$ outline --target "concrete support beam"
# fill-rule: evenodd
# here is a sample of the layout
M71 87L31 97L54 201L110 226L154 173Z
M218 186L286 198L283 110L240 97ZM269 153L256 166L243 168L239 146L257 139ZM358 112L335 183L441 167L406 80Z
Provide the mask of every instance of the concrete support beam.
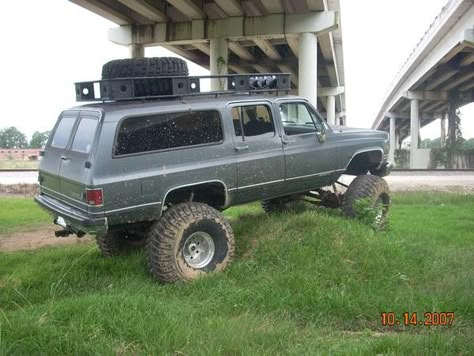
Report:
M192 44L198 42L204 42L213 38L227 38L234 41L245 40L267 40L271 38L278 38L283 39L290 37L298 36L303 33L322 34L338 28L338 13L333 11L314 12L284 15L285 14L275 14L257 17L232 17L221 19L197 19L186 22L159 23L152 25L133 26L139 29L137 37L132 39L132 26L121 26L109 30L109 40L120 45L129 45L133 43L139 43L147 45L177 45ZM174 2L178 5L194 3L190 0L168 0Z
M316 109L317 106L317 43L318 43L316 35L313 33L302 33L299 37L299 90L299 95L306 98Z
M410 100L430 100L443 101L447 101L449 93L446 91L408 91L404 93L404 97L405 97Z
M129 24L133 22L129 17L97 0L70 0L71 2L88 10L106 19L119 25L124 25Z
M228 40L223 38L210 39L210 75L224 75L228 74ZM219 79L211 79L211 91L226 90L227 79Z
M220 8L223 9L226 14L233 17L236 16L243 16L243 12L241 7L238 1L236 0L215 0L215 1Z
M202 43L195 43L193 46L198 49L202 52L206 54L206 55L210 55L210 48L208 44Z
M345 92L345 88L342 86L338 86L340 87L327 87L319 88L318 92L318 96L320 97L331 96L337 96L342 94Z
M327 104L326 108L327 116L327 122L336 126L340 123L338 119L336 119L336 97L333 95L328 95L327 98Z
M470 53L460 62L460 66L462 67L467 66L473 63L474 63L474 53Z
M292 36L294 37L287 37L287 41L288 45L295 56L298 57L298 37Z
M410 135L411 139L410 150L410 168L416 168L417 164L416 160L419 143L419 129L420 125L419 114L419 99L411 99L410 126Z
M395 158L396 140L396 118L391 116L390 121L390 128L389 132L390 136L390 144L389 157L389 161L393 163L395 162Z
M131 9L141 15L155 22L163 22L167 21L167 17L164 11L162 11L146 2L145 0L118 0L118 1Z
M205 17L205 14L203 10L199 7L191 0L167 0L167 2L174 6L177 9L186 16L192 19L200 19Z
M327 0L306 0L307 6L310 11L326 11L328 8Z
M439 86L458 73L457 69L453 69L447 71L440 75L436 75L438 76L426 86L425 89L429 91L435 89Z
M273 60L281 60L281 56L280 55L276 50L274 46L268 41L269 40L256 38L255 40L254 38L254 43L264 52L267 57Z
M145 56L144 50L144 46L140 44L131 44L129 47L130 58L144 58Z
M444 91L448 91L474 78L474 70L473 72L469 72L452 81L451 81L442 88Z
M229 41L229 49L234 53L241 59L245 60L246 61L253 61L255 60L253 56L247 49L236 42L231 41L230 43Z
M282 2L279 0L260 0L266 11L271 14L278 13L282 13L284 12L284 8Z

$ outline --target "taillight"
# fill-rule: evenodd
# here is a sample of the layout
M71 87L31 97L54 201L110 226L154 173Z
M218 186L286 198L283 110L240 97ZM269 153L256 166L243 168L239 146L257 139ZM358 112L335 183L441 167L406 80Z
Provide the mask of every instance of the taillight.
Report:
M102 189L98 188L100 189L86 189L85 196L86 196L86 200L89 205L102 205L103 203L103 193Z

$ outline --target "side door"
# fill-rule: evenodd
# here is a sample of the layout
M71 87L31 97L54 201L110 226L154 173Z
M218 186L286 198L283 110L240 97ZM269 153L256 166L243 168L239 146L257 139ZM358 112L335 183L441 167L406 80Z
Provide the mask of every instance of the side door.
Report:
M285 180L293 192L297 192L314 189L332 183L335 173L337 157L337 147L331 139L332 133L331 129L325 123L310 104L302 100L300 101L278 101L279 117L282 123L283 129L282 137L285 162Z
M241 202L259 200L277 195L284 183L284 160L282 142L276 131L272 106L268 103L244 103L234 104L230 106L234 129L234 148L237 159L238 185L238 193L236 201Z
M61 158L60 176L60 180L62 200L77 208L87 211L88 207L84 200L85 188L89 180L90 169L90 157L97 131L99 119L99 113L92 111L81 111L79 117L74 133L67 150L63 154Z
M61 200L61 188L60 171L62 160L71 137L79 112L77 111L65 111L60 116L44 149L44 155L40 162L39 173L39 179L41 192Z

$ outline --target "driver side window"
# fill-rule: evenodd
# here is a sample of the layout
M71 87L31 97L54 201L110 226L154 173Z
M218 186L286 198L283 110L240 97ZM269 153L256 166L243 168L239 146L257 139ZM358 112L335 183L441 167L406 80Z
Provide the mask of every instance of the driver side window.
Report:
M304 103L281 103L279 109L281 118L285 134L289 136L296 135L311 133L314 133L318 131L316 126L319 122L318 119L314 113L312 113Z

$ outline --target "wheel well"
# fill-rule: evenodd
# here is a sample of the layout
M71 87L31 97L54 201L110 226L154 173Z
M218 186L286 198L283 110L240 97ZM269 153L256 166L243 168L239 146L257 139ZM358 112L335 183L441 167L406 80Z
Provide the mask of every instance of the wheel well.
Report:
M169 192L168 193L165 198L164 205L167 206L175 205L184 202L190 202L190 201L203 203L218 209L224 208L227 202L227 193L226 188L223 183L217 182L209 182L211 183L196 184L196 185L177 188Z
M382 161L383 157L382 151L378 150L372 150L370 151L362 152L355 155L351 160L346 170L346 174L357 175L361 175L365 174L369 171L376 168L380 163Z

